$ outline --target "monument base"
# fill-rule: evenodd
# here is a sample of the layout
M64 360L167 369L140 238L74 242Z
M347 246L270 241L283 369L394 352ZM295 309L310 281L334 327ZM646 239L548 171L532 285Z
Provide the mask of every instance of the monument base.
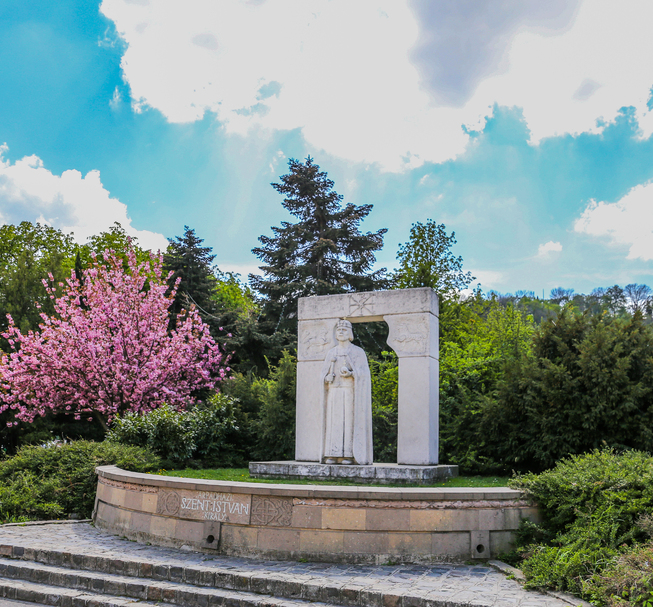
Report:
M249 469L250 477L259 479L312 480L333 480L346 479L365 484L408 484L431 485L458 476L458 465L435 465L427 466L405 465L389 463L375 463L371 465L351 465L323 464L315 462L285 461L270 461L268 462L249 462Z
M130 539L162 546L182 547L206 553L257 558L368 564L458 562L473 559L494 558L513 549L515 534L523 518L538 523L538 511L520 491L504 487L374 487L220 481L172 477L124 471L112 466L98 467L98 487L93 518L97 527ZM331 595L327 593L321 598L314 594L303 598L329 602ZM371 593L360 605L380 605ZM435 599L419 605L442 603ZM403 598L403 607L414 605ZM390 602L402 606L402 600Z

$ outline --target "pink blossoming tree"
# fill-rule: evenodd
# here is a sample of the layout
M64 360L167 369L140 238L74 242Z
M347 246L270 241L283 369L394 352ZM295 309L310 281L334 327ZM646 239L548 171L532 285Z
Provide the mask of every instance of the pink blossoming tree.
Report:
M58 283L62 293L58 296L52 278L43 282L57 312L53 317L41 313L40 331L23 335L9 316L9 329L3 334L14 351L4 354L0 362L0 413L9 408L14 410L16 419L29 422L50 412L71 414L77 419L94 415L104 424L115 416L128 410L140 412L150 411L166 403L180 409L193 402L193 392L202 388L214 388L229 370L218 347L197 312L193 308L181 316L174 331L168 332L168 310L174 298L176 287L166 295L166 278L162 276L162 258L152 256L149 261L138 263L133 250L128 253L128 269L112 251L104 253L104 264L95 260L83 273L83 280L78 280L74 272L65 283Z

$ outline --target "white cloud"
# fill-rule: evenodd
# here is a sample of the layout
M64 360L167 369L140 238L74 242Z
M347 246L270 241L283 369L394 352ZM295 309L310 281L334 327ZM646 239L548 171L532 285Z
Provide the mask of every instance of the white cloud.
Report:
M574 225L574 231L600 237L608 237L612 244L629 247L627 259L640 259L648 261L653 259L653 182L633 187L622 199L615 203L597 202L592 200Z
M505 283L506 277L504 273L492 270L472 269L470 271L472 275L476 277L472 284L474 285L480 283L484 291L486 291L498 288Z
M653 133L653 112L647 111L646 102L653 79L653 37L649 32L653 16L653 4L647 0L585 0L567 29L546 28L551 15L529 9L529 18L509 28L497 21L498 36L509 37L500 75L489 75L477 65L484 55L456 63L472 75L458 79L466 102L460 107L435 106L410 56L419 40L417 20L407 0L377 0L373 2L286 0L260 3L206 0L181 3L174 0L161 0L147 4L112 0L104 0L101 9L129 44L121 65L132 92L132 106L136 112L148 105L158 109L172 122L196 121L208 110L215 112L229 133L247 133L250 128L301 129L309 145L349 160L369 162L394 171L417 167L426 161L440 162L462 153L468 140L460 125L479 125L494 103L522 107L534 142L555 134L597 131L596 119L613 120L621 106L635 105L645 134ZM433 56L432 62L448 60L446 56ZM425 25L436 29L438 19ZM456 79L445 86L459 86Z
M163 235L145 230L136 230L131 224L126 205L111 196L101 183L99 171L91 171L84 176L77 170L66 170L59 176L44 168L41 159L34 155L25 157L13 164L2 157L7 151L7 145L0 145L0 223L16 223L24 220L41 222L60 229L65 233L74 232L75 241L85 243L90 236L108 230L115 222L119 222L128 234L137 238L140 245L155 250L167 248L167 240Z
M537 257L546 257L555 252L561 252L563 247L560 242L549 241L545 243L538 246L538 250Z
M646 105L653 79L653 64L649 59L653 51L653 41L649 26L653 19L653 4L644 0L624 0L618 3L607 0L585 0L581 6L573 26L561 36L549 36L533 31L523 31L514 38L509 55L510 69L503 75L487 79L479 85L471 104L486 102L491 99L501 104L522 107L534 143L545 137L567 133L596 132L602 128L596 125L597 119L612 121L622 106L636 106L640 120L647 122L651 118Z

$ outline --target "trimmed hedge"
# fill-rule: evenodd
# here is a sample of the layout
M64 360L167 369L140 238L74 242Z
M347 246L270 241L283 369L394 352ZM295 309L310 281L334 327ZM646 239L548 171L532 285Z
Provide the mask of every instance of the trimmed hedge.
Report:
M160 459L145 449L106 442L77 441L68 443L53 442L40 446L24 446L12 457L0 461L0 519L1 523L64 518L70 516L88 518L92 515L97 483L95 468L101 465L115 465L126 470L141 472L157 471L160 467Z

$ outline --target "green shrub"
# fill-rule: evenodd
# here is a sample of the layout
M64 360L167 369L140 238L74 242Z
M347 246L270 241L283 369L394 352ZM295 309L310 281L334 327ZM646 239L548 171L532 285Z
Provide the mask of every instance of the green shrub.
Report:
M211 396L207 401L196 406L192 412L194 420L196 450L193 457L202 461L204 465L214 467L238 467L247 463L248 459L244 446L244 435L248 435L247 426L247 416L242 413L239 401L220 393Z
M146 447L158 455L172 461L184 461L191 458L196 450L195 438L196 434L194 419L189 412L179 411L168 405L163 406L145 414L130 411L124 415L115 418L107 435L107 440L112 442L135 446Z
M270 366L269 379L260 379L253 381L252 390L260 405L258 418L254 425L256 437L256 444L253 454L256 459L263 460L285 460L294 458L295 443L296 403L296 358L285 350L277 367Z
M645 543L633 546L612 561L600 572L591 577L586 583L584 588L586 596L589 596L594 603L607 605L613 607L632 605L639 607L653 607L653 542L649 541Z
M111 464L130 471L146 472L156 470L160 467L160 459L143 449L104 442L76 441L69 443L54 442L41 446L24 446L12 457L0 461L0 521L5 522L26 520L59 518L74 514L84 517L91 516L95 497L97 480L95 472L97 466Z
M598 596L597 583L592 587L590 580L599 580L605 570L613 567L617 557L645 538L646 534L639 520L645 514L653 513L653 457L643 452L629 451L620 454L609 448L561 460L552 470L537 474L528 474L511 479L510 486L523 491L538 504L542 518L541 525L527 524L518 535L524 560L522 564L529 586L554 588L571 591L589 598ZM539 543L531 543L539 535Z
M178 411L167 405L145 414L130 412L115 419L107 436L108 441L147 448L174 465L187 464L192 458L214 466L227 465L239 465L244 458L234 446L234 437L238 435L239 427L236 417L237 401L218 392L189 411Z
M372 412L374 461L379 462L397 462L398 390L398 358L394 352L382 352L383 360L379 361L373 359L369 359L372 387Z
M485 451L495 459L506 463L513 469L524 471L540 471L553 467L558 460L569 455L585 453L605 445L619 449L653 450L653 409L650 405L653 392L653 359L651 352L653 333L650 326L645 325L639 313L627 319L579 314L567 305L556 318L544 322L533 340L533 357L516 360L499 383L493 403L481 414L478 427L484 430Z

